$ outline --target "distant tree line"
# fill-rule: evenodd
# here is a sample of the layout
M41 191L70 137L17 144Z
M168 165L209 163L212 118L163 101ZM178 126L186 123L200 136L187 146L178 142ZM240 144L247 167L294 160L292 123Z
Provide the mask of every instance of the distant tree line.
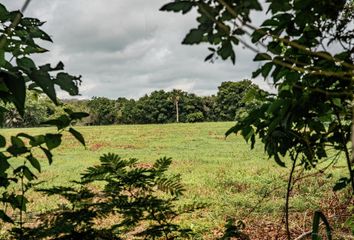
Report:
M47 120L59 116L65 107L75 111L87 112L91 115L78 123L84 125L138 124L145 124L181 122L227 121L232 121L245 114L269 94L254 84L249 79L236 82L224 82L218 87L218 91L216 95L208 96L197 96L196 94L174 89L171 91L157 90L145 95L137 100L120 97L114 100L104 97L94 97L89 100L63 100L63 105L58 107L42 95L29 94L26 100L25 114L23 118L18 114L15 107L11 108L3 117L4 127L35 127Z

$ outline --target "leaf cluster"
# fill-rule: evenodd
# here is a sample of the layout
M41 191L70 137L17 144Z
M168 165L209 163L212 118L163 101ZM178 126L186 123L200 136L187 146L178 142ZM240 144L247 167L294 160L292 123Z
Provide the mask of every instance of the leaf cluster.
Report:
M194 204L190 206L176 207L177 200L182 196L184 189L178 176L167 175L167 171L171 163L171 158L160 158L153 165L148 167L140 165L136 158L125 160L115 154L110 153L103 155L100 159L100 165L88 168L82 175L81 180L71 187L57 187L39 190L48 195L60 195L68 201L68 205L52 212L48 212L42 219L42 223L36 229L29 229L27 234L37 239L45 238L66 239L125 239L125 236L131 235L136 239L174 239L178 237L187 237L192 233L190 229L181 227L176 222L176 218L182 214L201 207L201 205ZM94 223L110 221L106 227L98 226Z
M239 132L254 146L257 134L265 146L265 150L269 156L274 158L279 165L286 166L281 158L289 154L293 160L298 159L305 169L316 167L320 161L327 161L334 164L342 152L346 157L349 174L349 179L354 190L354 172L352 168L350 153L346 145L350 140L350 131L352 122L353 78L353 60L352 49L354 45L353 38L348 37L352 34L353 2L344 0L334 2L330 0L307 1L301 0L292 1L288 0L275 1L269 0L263 7L267 7L268 14L262 24L258 26L253 24L250 15L252 11L262 11L262 6L258 0L251 1L233 0L212 0L208 1L191 0L187 1L173 1L163 6L160 10L186 13L195 7L198 13L196 20L198 24L198 28L193 28L186 36L183 43L188 44L199 44L207 41L211 55L207 56L206 60L211 60L216 58L229 59L234 63L236 54L235 46L241 45L255 52L254 62L260 62L259 66L253 73L252 78L260 76L266 79L271 79L273 85L277 90L277 94L266 99L237 122L236 126L230 129L225 135ZM328 152L334 149L337 154L330 158ZM341 180L340 187L349 182Z
M25 115L26 99L30 93L45 94L55 105L60 105L56 93L56 86L72 95L78 95L78 87L81 82L81 77L73 76L63 71L64 65L60 62L53 68L49 63L38 67L30 57L33 54L43 53L48 51L37 44L39 40L52 42L51 37L40 28L45 23L33 18L25 18L20 11L8 11L4 5L0 3L0 127L4 124L4 118L14 106L21 118ZM54 133L46 133L38 135L30 135L22 132L7 139L0 134L0 202L4 204L0 210L0 220L16 224L16 231L22 238L23 217L28 201L25 195L33 186L37 178L36 174L41 171L41 156L45 156L50 165L53 160L52 150L59 147L62 141L63 132L68 131L80 142L85 145L82 135L71 127L74 123L87 115L86 113L66 110L64 114L56 119L48 120L46 124L56 126L58 130ZM18 216L9 213L9 205L14 213L19 212Z

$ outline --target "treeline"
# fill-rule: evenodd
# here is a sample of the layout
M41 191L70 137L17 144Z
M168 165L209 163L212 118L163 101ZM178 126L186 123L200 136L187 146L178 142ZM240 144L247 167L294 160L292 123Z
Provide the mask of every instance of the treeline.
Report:
M262 90L256 85L249 80L244 80L237 82L224 82L218 87L218 91L216 95L208 96L198 96L195 94L175 89L171 91L158 90L144 96L137 100L120 97L114 100L103 97L94 97L89 100L62 100L63 106L56 106L43 96L32 93L27 97L25 115L22 119L14 107L7 107L8 111L3 117L4 127L35 127L47 120L63 113L63 109L68 108L74 111L88 112L91 115L78 123L84 125L136 124L168 123L177 122L192 122L215 121L231 121L235 120L240 116L255 106L269 94Z

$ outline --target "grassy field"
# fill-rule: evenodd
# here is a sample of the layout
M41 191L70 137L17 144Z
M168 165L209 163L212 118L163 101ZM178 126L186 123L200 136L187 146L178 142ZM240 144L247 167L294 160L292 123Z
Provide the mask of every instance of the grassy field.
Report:
M65 135L63 143L60 148L54 151L54 161L52 165L43 164L43 170L39 177L39 181L45 180L41 187L69 184L70 180L78 179L84 169L97 163L100 155L110 152L118 154L125 158L134 157L143 162L150 163L162 156L173 157L173 162L170 172L182 174L183 182L187 190L182 202L198 201L207 204L207 207L181 219L181 222L196 231L201 239L214 239L220 232L226 219L230 217L244 220L249 228L256 227L257 231L274 232L280 222L283 209L288 169L277 166L272 159L268 159L263 150L263 146L259 141L254 150L249 147L240 136L233 135L225 140L224 132L234 124L230 122L219 123L148 125L104 126L82 127L77 128L85 137L87 144L86 149L69 135ZM340 166L344 164L339 162L336 169L332 171L334 178L328 178L320 176L310 179L306 178L294 188L295 195L291 198L292 228L300 232L310 226L304 226L311 218L311 211L315 209L327 209L326 200L338 197L330 191L334 181L344 170ZM29 211L40 212L56 207L59 201L49 201L35 193L31 193L32 199L36 199L35 203L30 206ZM19 132L27 132L33 134L51 131L49 127L35 129L7 129L0 132L8 137Z

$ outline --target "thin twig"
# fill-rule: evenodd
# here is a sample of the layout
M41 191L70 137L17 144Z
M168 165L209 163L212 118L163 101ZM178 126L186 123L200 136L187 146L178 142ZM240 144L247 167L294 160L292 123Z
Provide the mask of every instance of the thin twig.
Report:
M21 10L21 11L23 14L26 10L31 1L32 0L26 0L26 1L22 7Z
M295 169L298 156L299 153L297 152L295 156L296 157L291 157L293 161L292 167L290 172L288 181L286 197L285 208L285 223L287 235L288 240L292 239L291 238L290 230L289 225L289 205L290 195L292 188L292 184L294 171Z

